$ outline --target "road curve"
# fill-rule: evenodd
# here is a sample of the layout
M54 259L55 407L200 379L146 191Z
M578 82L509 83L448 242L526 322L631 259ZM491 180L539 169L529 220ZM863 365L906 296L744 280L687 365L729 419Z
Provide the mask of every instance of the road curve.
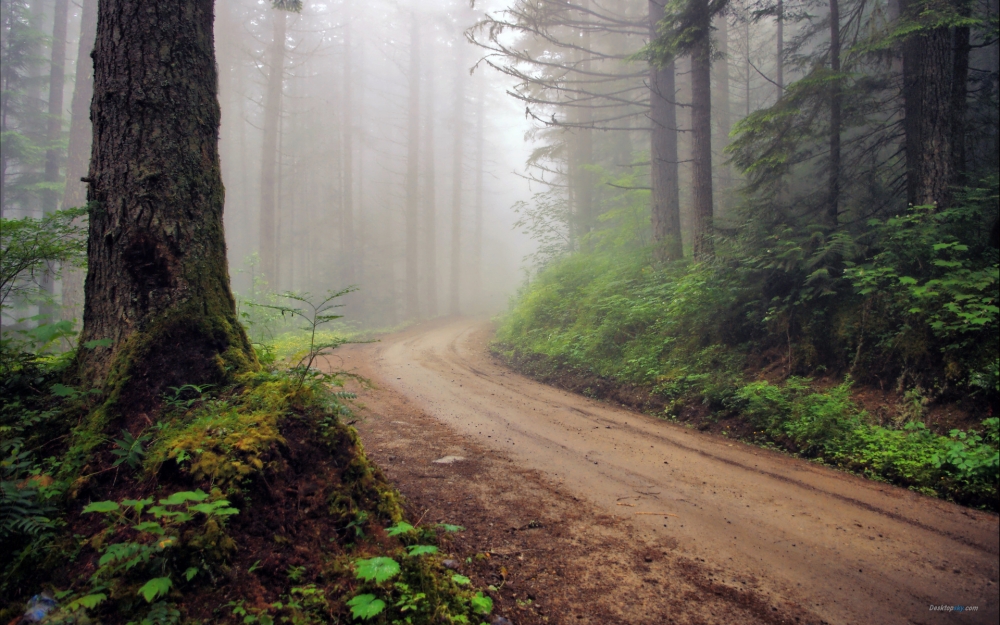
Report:
M541 473L614 515L627 518L650 536L671 537L691 556L723 568L732 582L751 575L765 591L834 623L968 623L999 623L998 584L1000 537L997 517L856 477L776 453L672 424L540 384L499 365L486 352L490 323L480 319L453 318L413 328L362 348L370 353L379 384L388 385L449 426ZM975 606L960 615L932 610L930 606Z

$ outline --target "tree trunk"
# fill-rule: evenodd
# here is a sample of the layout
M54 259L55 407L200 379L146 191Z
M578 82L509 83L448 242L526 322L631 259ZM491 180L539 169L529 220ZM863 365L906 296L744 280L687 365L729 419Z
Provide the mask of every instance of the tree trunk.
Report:
M224 194L218 152L219 110L213 38L213 0L179 0L149 3L138 0L101 0L94 56L94 95L91 110L94 132L88 200L96 203L90 214L85 309L81 343L105 339L110 345L78 350L78 374L84 384L103 388L110 400L106 417L140 415L156 407L164 390L185 384L223 384L236 373L257 368L255 355L239 322L230 288L222 219Z
M783 0L778 0L777 4L776 27L776 43L777 47L776 54L776 99L780 99L783 95L784 85L784 5Z
M728 216L730 200L729 191L732 185L730 168L723 153L729 142L729 134L731 130L729 60L729 44L728 17L723 13L718 13L715 18L717 36L716 53L719 61L715 67L717 90L715 113L718 132L715 138L716 153L721 163L716 169L717 181L715 187L721 197L719 201L719 221L725 220Z
M827 223L833 227L837 227L838 221L840 188L841 148L841 93L839 76L835 76L831 88L830 111L831 109L829 142L830 150L827 210ZM830 0L830 64L833 74L839 74L841 67L841 53L839 7L839 0Z
M63 208L83 206L86 202L86 187L81 178L87 176L91 146L92 129L89 114L90 103L93 93L93 62L91 58L97 26L97 0L83 0L73 94L71 104L71 116L66 165L66 181L62 204ZM63 319L70 320L80 318L83 304L83 271L75 268L64 268L62 279Z
M971 51L970 28L966 26L954 28L954 40L951 103L951 130L953 155L952 172L953 184L962 184L966 182L965 177L967 164L966 159L965 121L968 106L967 101L967 91L969 71L969 56ZM959 11L963 17L969 17L971 10L969 0L960 0Z
M451 246L450 287L449 294L449 312L453 315L460 314L461 259L462 209L462 178L464 131L464 113L466 78L461 49L456 50L455 107L452 121L454 142L452 153L453 161L452 184Z
M691 0L693 11L693 26L698 30L691 51L692 123L693 199L693 247L695 260L709 259L713 254L713 212L711 130L711 66L710 17L708 9L708 0Z
M476 153L475 196L475 214L472 267L471 268L474 306L478 309L482 307L482 252L483 230L483 174L484 152L484 105L486 86L482 78L482 73L480 71L477 107Z
M344 48L345 52L344 63L343 97L344 107L342 158L343 178L342 203L344 214L343 230L345 247L344 252L344 264L343 277L346 285L354 285L356 278L355 274L356 254L354 221L353 178L353 97L352 89L353 81L351 55L350 20L345 24L344 39Z
M676 109L675 63L672 61L662 67L652 66L650 70L651 169L651 220L655 258L660 261L681 259L683 255L680 218L678 160ZM665 0L649 0L650 39L657 37L657 24L663 17Z
M410 41L409 86L406 185L405 240L405 294L406 318L413 319L419 317L418 236L418 185L420 102L420 50L419 27L415 13L411 18Z
M950 186L953 180L954 167L951 112L953 63L951 29L944 27L911 36L902 46L904 82L903 92L904 100L908 203L915 205L930 205L947 206L951 198ZM901 6L903 16L911 16L924 8L924 2L910 0Z
M423 173L424 185L422 196L424 229L423 258L423 271L426 281L426 314L430 317L435 317L438 312L436 217L435 160L433 97L434 93L433 88L434 63L430 61L426 75L426 87L427 93L425 111L424 155L425 168Z
M273 21L273 32L269 55L270 66L263 105L264 111L263 136L260 183L260 251L262 272L273 288L277 289L276 192L276 179L278 164L278 136L282 95L286 37L287 11L275 9L271 11Z
M61 139L63 115L63 95L65 84L65 66L68 11L68 0L55 0L53 30L52 34L49 85L47 137L49 147L46 151L45 182L53 184L59 182L60 164L60 150L54 146ZM58 207L59 193L54 190L45 190L42 194L42 207L45 214L54 212Z

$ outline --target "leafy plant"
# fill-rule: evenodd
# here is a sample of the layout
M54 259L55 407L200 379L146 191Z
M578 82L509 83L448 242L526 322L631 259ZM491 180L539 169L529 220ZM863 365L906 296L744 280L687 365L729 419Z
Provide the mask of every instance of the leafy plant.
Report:
M133 469L137 469L141 466L145 453L144 445L151 439L151 434L142 434L137 438L133 437L128 431L122 429L121 438L114 441L115 446L110 452L118 458L111 465L117 467L126 462Z
M368 559L360 559L355 561L355 576L359 579L366 581L373 581L376 583L382 583L396 576L400 573L400 566L395 560L388 557L381 556Z

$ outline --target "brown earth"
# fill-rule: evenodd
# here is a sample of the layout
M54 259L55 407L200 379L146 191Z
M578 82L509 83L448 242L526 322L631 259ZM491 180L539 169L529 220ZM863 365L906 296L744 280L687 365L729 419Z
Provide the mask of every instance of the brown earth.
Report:
M369 454L406 497L412 518L466 526L446 548L476 585L493 585L497 611L517 625L536 623L931 623L944 622L995 623L1000 616L998 585L998 516L968 509L574 395L525 378L500 365L486 352L492 326L479 319L450 319L418 326L373 344L342 347L329 365L371 378L378 388L359 391L363 409L356 424ZM960 615L931 610L931 605L977 606ZM448 464L433 462L448 456L465 458Z

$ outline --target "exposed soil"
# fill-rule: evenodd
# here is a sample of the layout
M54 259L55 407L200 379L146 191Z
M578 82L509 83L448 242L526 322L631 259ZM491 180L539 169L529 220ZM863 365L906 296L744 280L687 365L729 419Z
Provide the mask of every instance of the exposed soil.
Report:
M960 616L964 622L994 623L1000 615L997 593L999 544L997 517L665 422L546 386L510 371L489 356L486 345L492 329L485 321L451 318L383 338L381 343L343 347L330 364L371 378L379 388L360 391L364 408L356 425L369 454L405 496L412 518L465 525L449 547L460 570L479 584L496 586L497 612L515 623L742 623L746 622L915 623L952 622L953 614L929 610L930 605L978 606ZM433 462L448 455L465 458L448 464Z

